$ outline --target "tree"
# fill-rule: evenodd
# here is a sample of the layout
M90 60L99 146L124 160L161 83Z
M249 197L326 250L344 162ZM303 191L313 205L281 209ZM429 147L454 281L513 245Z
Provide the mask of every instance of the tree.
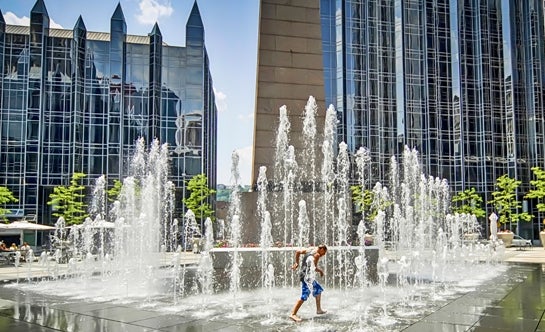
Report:
M452 202L455 203L453 207L453 212L461 214L472 214L479 218L486 216L486 211L482 207L483 200L481 196L476 192L475 188L470 188L458 193L452 197Z
M8 219L4 216L7 214L12 212L8 209L1 207L8 203L13 202L19 202L17 201L19 200L14 197L12 192L6 187L0 187L0 219L4 221Z
M78 182L87 175L83 173L74 173L70 182L70 186L58 186L53 188L53 193L49 195L50 201L46 204L54 206L54 211L52 215L56 217L63 217L67 224L80 224L89 216L85 210L87 206L83 201L84 196L83 192L85 187Z
M187 184L187 189L190 193L189 197L187 198L184 197L183 202L187 208L191 210L195 214L195 218L201 222L201 225L206 218L210 217L213 222L214 218L213 216L214 212L211 206L206 200L217 191L208 187L208 183L207 177L203 174L199 174L190 179Z
M518 210L522 207L521 203L517 200L517 196L516 192L518 187L522 182L511 178L506 175L503 175L497 179L496 184L498 190L492 193L493 199L487 203L493 205L499 217L498 221L500 224L504 224L508 222L529 221L534 217L526 212L518 213Z
M371 206L373 202L374 198L374 194L371 190L367 189L362 191L361 186L355 185L350 187L352 194L352 199L356 207L356 212L361 212L362 215L362 219L368 221L372 221L378 211L371 211Z
M356 212L362 212L362 218L368 222L372 222L375 218L380 210L383 211L393 204L388 198L382 195L374 193L376 189L376 185L373 191L368 189L362 191L361 186L356 185L350 187L352 194L352 199L356 206Z
M530 181L530 184L536 188L531 190L523 197L531 199L537 199L538 203L536 206L539 212L545 212L545 203L542 201L545 197L545 171L538 167L534 167L530 169L532 170L536 179Z
M113 202L117 200L121 191L123 185L121 181L117 179L115 179L114 182L113 187L107 191L108 201Z

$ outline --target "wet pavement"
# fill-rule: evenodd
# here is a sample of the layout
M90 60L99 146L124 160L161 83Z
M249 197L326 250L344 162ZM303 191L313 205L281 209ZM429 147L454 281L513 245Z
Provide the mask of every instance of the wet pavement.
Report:
M181 331L351 331L356 330L358 326L333 328L327 316L322 319L314 318L298 324L285 319L272 326L263 326L258 322L247 320L238 323L226 317L224 312L202 318L178 313L159 312L155 310L108 302L95 302L68 300L49 295L45 296L8 287L0 287L0 331ZM505 259L509 268L507 272L464 294L453 298L424 316L417 319L407 320L406 325L395 329L409 332L448 331L545 331L545 264L545 251L541 246L522 250L511 248L506 250ZM8 271L14 267L0 267L0 279L9 280L16 274L20 279L22 273L28 273L31 277L33 270L24 266L14 271ZM197 261L197 255L188 254L185 261L188 265ZM36 277L45 272L36 266ZM384 331L391 330L385 327Z
M22 263L17 267L12 264L8 265L0 265L0 282L9 282L19 280L34 280L42 278L54 278L57 276L64 275L69 269L68 264L54 264L50 261L49 264L43 264L37 260L32 263ZM189 252L182 252L179 260L181 265L193 265L197 263L200 255ZM174 253L161 253L159 259L161 265L167 265L172 264Z

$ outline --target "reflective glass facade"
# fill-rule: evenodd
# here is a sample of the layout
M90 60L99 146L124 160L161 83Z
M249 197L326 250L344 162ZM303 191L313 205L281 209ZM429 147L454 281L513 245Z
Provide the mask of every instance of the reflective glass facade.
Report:
M37 216L39 221L46 223L51 219L50 207L46 204L54 186L67 185L72 174L77 171L87 174L85 185L92 186L96 178L106 173L109 182L126 177L127 164L138 138L143 136L148 143L156 137L162 143L168 143L171 150L171 179L177 188L179 205L184 192L185 182L195 175L205 173L212 188L216 186L217 113L204 38L204 28L196 2L186 25L186 47L169 46L164 43L157 24L148 36L128 35L122 10L119 4L111 18L111 28L109 33L87 31L81 16L72 30L50 29L48 13L42 0L38 0L30 14L30 27L6 25L0 15L0 184L10 189L20 201L7 206L13 213L12 217Z
M533 166L545 167L544 117L545 47L544 0L322 0L321 7L326 103L335 105L339 113L339 141L345 141L353 153L361 146L369 148L373 162L368 178L386 183L390 156L401 154L405 145L418 150L426 173L448 179L454 193L472 187L482 194L485 202L491 199L496 179L505 174L522 181L521 195L527 192ZM537 238L537 222L543 219L530 201L523 204L536 216L534 224L520 224L522 236Z

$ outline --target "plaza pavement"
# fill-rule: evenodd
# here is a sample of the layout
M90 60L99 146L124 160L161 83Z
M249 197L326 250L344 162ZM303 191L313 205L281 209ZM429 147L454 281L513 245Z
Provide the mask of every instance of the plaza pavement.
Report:
M31 264L33 265L23 263L18 267L11 265L0 266L0 282L8 282L16 280L32 279L33 280L48 277L52 277L55 275L63 275L68 269L68 264L58 264L54 270L54 268L45 266L37 261L36 261ZM180 264L185 265L192 265L197 263L200 256L191 252L181 252ZM162 266L171 264L173 257L172 253L162 254L161 261Z
M455 299L432 313L414 322L401 330L407 332L461 331L521 331L545 331L545 251L543 247L530 248L506 248L504 260L514 266L514 274L508 275ZM286 318L286 322L273 327L235 325L228 321L206 319L197 319L181 315L163 314L111 303L93 303L86 302L55 305L51 307L38 297L22 296L16 290L0 287L0 332L71 331L93 332L144 331L187 331L192 332L219 331L331 331L331 327L325 330L317 322L294 324ZM35 262L31 267L24 264L18 268L11 266L0 267L0 282L13 282L18 279L47 277L52 272ZM199 256L189 252L182 255L181 264L197 264ZM66 265L61 265L56 272L61 274L67 269ZM344 328L337 331L350 331Z
M545 264L545 249L542 247L520 248L517 248L511 247L513 248L507 248L505 254L505 261L507 262L526 263L530 263Z

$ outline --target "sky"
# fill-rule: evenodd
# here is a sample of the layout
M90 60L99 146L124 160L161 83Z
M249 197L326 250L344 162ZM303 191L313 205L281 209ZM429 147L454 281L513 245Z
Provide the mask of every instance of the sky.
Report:
M232 184L231 174L232 154L235 150L239 155L240 184L246 185L251 183L251 173L257 56L259 0L197 0L205 30L205 43L208 54L218 110L218 184ZM194 0L44 0L50 19L50 27L72 29L80 14L88 31L110 32L110 18L119 2L124 12L128 34L139 35L146 35L151 32L153 26L157 21L163 37L163 42L175 46L185 46L185 26ZM0 9L7 24L28 25L30 12L36 0L0 0Z

